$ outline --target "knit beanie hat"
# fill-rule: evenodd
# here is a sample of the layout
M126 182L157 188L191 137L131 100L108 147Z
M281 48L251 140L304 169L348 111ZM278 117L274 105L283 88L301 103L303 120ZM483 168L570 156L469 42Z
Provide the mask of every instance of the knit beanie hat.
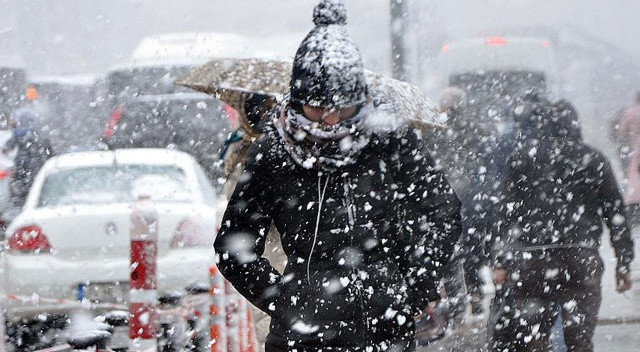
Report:
M313 19L315 26L308 34L299 46L294 60L290 88L291 102L295 104L306 105L319 108L332 108L341 109L364 104L367 100L368 91L362 58L355 42L346 32L347 14L343 0L321 0L314 10Z

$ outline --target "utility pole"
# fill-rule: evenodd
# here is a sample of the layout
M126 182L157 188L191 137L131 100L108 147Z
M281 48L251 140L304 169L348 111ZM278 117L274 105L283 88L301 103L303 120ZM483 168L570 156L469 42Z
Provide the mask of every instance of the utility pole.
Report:
M408 77L407 72L407 49L404 37L408 27L406 17L408 12L407 9L407 4L408 0L390 0L391 18L390 24L392 48L392 61L393 77L397 79L406 81Z

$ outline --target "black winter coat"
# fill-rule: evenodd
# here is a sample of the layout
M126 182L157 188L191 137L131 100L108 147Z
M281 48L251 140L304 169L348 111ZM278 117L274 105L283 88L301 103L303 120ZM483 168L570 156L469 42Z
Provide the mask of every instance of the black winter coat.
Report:
M528 250L559 247L564 248L574 247L598 249L600 245L603 219L610 231L611 241L614 248L620 270L627 270L634 256L632 239L626 219L622 198L609 162L601 153L585 144L578 138L556 136L553 131L532 132L510 158L503 185L502 218L499 228L498 257L499 265L509 265L510 259L519 259L518 253Z
M288 155L277 133L270 130L249 151L246 168L231 198L215 243L219 269L241 294L272 317L270 333L267 339L267 351L316 351L321 348L349 351L382 350L395 344L401 350L411 350L414 337L413 316L425 309L428 301L437 299L437 285L461 230L460 202L441 172L434 170L432 159L424 153L421 144L413 132L390 136L374 136L355 164L333 172L303 169ZM282 244L288 260L284 273L277 272L263 256L266 235L272 220L281 236Z
M13 206L23 206L31 186L37 174L47 160L53 156L53 149L48 138L44 137L38 132L30 131L25 136L19 137L12 137L5 143L4 150L10 150L17 148L12 172L11 189L11 201Z

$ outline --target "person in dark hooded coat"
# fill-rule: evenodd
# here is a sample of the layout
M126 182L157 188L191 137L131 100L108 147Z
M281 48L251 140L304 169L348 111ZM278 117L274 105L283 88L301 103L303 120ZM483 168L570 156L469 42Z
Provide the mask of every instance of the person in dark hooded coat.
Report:
M443 91L440 100L440 111L447 114L447 124L445 128L426 131L427 148L434 159L437 167L442 169L462 203L461 214L463 222L463 232L445 274L443 281L449 307L449 314L454 323L461 321L466 313L467 301L471 304L471 311L473 315L482 314L482 281L478 272L483 264L481 233L483 229L482 223L485 216L478 206L477 196L482 187L477 186L483 181L485 168L482 163L487 142L479 123L469 116L467 109L467 97L464 91L455 87L449 87Z
M486 153L480 164L486 167L485 181L480 184L476 198L480 199L473 205L480 208L478 212L485 215L478 227L482 236L484 232L483 247L483 256L488 257L491 245L494 240L492 233L497 232L497 226L500 220L501 214L494 210L500 207L504 198L503 192L506 175L509 168L511 155L523 147L526 141L530 138L532 133L537 133L537 121L551 114L552 105L544 91L534 87L528 87L521 90L514 98L514 103L510 111L512 119L508 122L504 132L490 152Z
M17 149L15 157L10 188L11 200L11 205L15 207L21 207L24 203L34 179L40 169L44 164L53 154L53 150L50 142L38 129L38 117L34 112L28 109L19 109L11 113L10 122L13 128L11 138L4 144L3 153L6 154L15 149Z
M495 243L495 267L494 276L498 289L489 326L492 351L549 351L549 333L558 314L562 315L565 343L569 351L593 351L592 339L601 301L601 279L604 266L599 254L603 222L607 225L617 260L616 280L619 293L631 287L629 266L634 257L633 243L625 215L623 201L609 162L601 153L586 145L581 139L578 116L575 109L567 101L561 101L552 106L538 110L523 122L526 137L509 160L503 185L502 214Z
M367 127L367 120L375 111L370 100L361 58L355 43L345 32L346 10L342 1L324 0L314 10L315 27L302 42L294 60L290 95L277 109L264 134L248 151L245 169L231 198L215 243L217 264L221 272L244 297L271 317L270 332L266 341L265 351L414 351L415 316L421 314L430 302L438 299L437 285L461 230L460 202L442 174L434 168L432 159L423 152L421 140L411 131L374 132ZM280 273L263 256L267 232L272 221L278 231L288 260L284 272Z

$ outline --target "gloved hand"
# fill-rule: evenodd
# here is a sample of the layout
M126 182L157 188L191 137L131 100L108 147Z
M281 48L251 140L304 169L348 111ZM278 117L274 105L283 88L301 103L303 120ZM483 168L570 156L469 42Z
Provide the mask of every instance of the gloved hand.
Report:
M622 293L631 289L632 285L631 277L631 273L629 272L622 273L618 272L617 274L616 272L616 288L617 292Z

